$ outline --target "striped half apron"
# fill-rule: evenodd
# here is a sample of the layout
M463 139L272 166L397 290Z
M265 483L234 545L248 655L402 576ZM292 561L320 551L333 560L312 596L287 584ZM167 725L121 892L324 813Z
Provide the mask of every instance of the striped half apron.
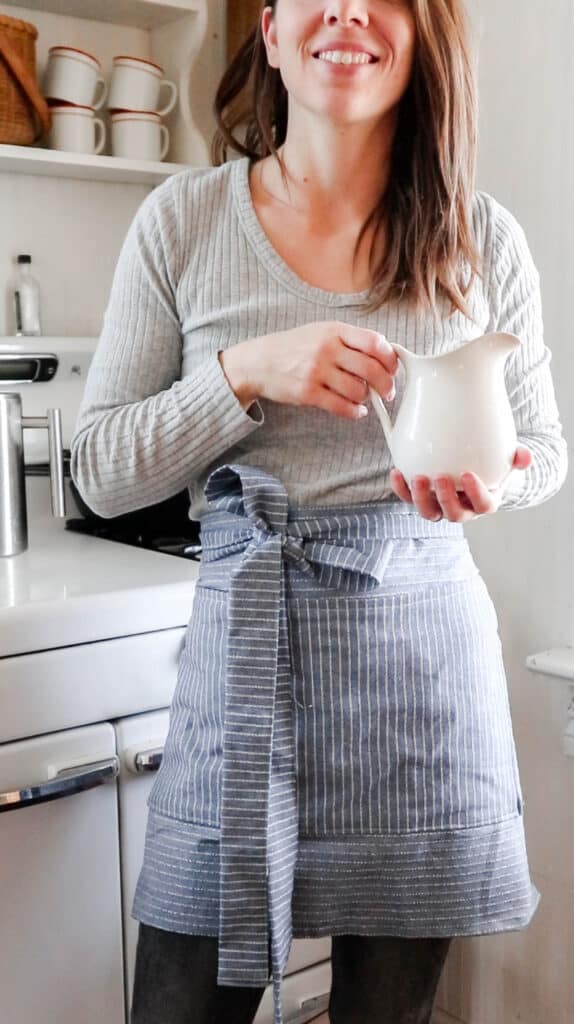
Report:
M475 934L525 927L540 899L529 878L522 821L522 799L496 615L459 523L429 522L401 502L338 508L291 508L281 481L254 467L229 464L212 473L205 488L210 510L202 520L202 563L178 676L162 764L151 792L144 861L134 900L134 918L173 931L219 936L218 984L261 987L273 979L275 1024L282 1024L280 985L294 935L355 934L440 935Z

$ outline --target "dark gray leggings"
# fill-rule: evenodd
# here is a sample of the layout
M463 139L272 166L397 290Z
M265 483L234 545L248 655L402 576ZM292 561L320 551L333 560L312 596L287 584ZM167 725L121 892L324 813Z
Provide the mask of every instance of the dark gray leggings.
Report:
M436 992L451 940L447 938L360 937L345 935L332 938L332 984L329 1007L329 1024L430 1024ZM176 934L140 924L136 959L131 1024L252 1024L264 991L263 989L217 986L217 938Z

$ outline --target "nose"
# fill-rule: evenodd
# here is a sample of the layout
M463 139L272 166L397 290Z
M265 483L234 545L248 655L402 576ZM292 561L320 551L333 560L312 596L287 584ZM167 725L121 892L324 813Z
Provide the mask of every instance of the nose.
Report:
M337 24L344 25L358 25L366 27L369 23L369 19L366 0L332 0L325 5L324 19L324 23L332 26Z

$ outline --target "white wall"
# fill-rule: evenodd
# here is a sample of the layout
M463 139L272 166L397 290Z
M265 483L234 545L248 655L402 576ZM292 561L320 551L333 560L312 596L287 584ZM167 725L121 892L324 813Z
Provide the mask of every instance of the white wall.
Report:
M574 644L574 531L571 526L574 483L572 472L558 497L537 508L486 517L468 526L466 533L497 608L504 651L522 782L526 801L525 822L531 875L543 897L532 923L524 932L458 941L453 948L439 992L439 1004L470 1024L573 1024L574 1008L574 763L560 753L569 691L567 682L533 675L523 667L526 655L551 647ZM479 37L481 106L478 184L510 209L525 229L542 281L546 341L553 353L552 367L560 411L571 454L574 435L574 362L572 297L574 281L574 117L574 5L571 0L467 0Z
M9 296L9 281L18 252L30 252L33 258L33 271L41 283L43 333L49 335L98 335L120 247L137 208L149 190L147 186L48 178L16 174L0 174L0 335L14 332L13 312ZM16 9L0 3L0 13L20 17L37 25L39 32L37 47L38 75L42 75L49 46L62 43L86 49L101 58L104 75L109 75L112 55L119 52L146 52L146 33L140 29L117 28L105 23L60 16L23 8ZM225 5L223 0L208 0L209 18L207 37L192 74L191 91L196 122L209 144L214 127L211 112L212 97L223 66L225 47Z

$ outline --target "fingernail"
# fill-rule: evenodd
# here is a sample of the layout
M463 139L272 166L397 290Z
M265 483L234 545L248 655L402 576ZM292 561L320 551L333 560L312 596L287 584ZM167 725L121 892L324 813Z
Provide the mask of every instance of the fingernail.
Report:
M367 415L369 411L367 406L361 405L358 408L358 414L361 418Z

